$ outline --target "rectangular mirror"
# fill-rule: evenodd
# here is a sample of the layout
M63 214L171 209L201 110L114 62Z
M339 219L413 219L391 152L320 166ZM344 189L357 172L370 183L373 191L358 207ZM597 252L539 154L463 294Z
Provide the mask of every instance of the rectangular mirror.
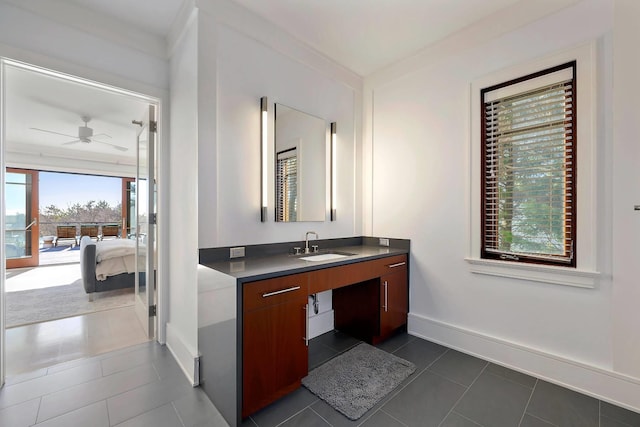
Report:
M326 139L327 135L326 122L322 119L281 104L275 104L275 168L276 222L325 221L326 213Z

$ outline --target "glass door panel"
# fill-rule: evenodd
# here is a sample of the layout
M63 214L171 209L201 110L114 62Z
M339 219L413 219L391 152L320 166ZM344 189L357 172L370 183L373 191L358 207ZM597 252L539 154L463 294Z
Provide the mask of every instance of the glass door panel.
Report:
M7 268L33 267L39 264L39 230L38 207L38 171L7 168L5 178L5 255Z
M155 208L155 131L151 130L150 123L155 123L155 106L149 106L148 116L143 119L137 142L138 154L136 180L130 184L129 199L129 225L131 235L136 239L137 255L137 269L135 290L136 300L136 312L150 338L154 336L155 315L150 314L150 307L154 305L155 297L155 238L156 228L153 220Z
M123 178L122 221L124 233L122 237L131 238L135 237L137 220L136 207L136 184L134 178Z

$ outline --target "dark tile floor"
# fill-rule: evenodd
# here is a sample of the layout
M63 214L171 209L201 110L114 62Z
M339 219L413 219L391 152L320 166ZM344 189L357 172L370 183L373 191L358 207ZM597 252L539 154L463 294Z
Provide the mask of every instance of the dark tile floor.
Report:
M401 334L383 343L379 347L415 364L418 370L395 390L357 421L349 420L302 387L245 420L242 427L301 426L344 426L389 427L402 426L479 427L551 427L640 427L640 414L632 412L532 377L406 334ZM338 332L332 332L310 341L310 369L354 346L359 341Z
M414 363L418 370L358 421L350 421L305 389L301 388L250 417L242 425L250 427L287 426L344 426L393 427L397 426L488 427L516 426L525 427L572 426L581 427L640 427L640 414L623 409L595 399L406 334L401 334L378 346ZM227 425L201 389L191 387L166 347L150 342L98 356L75 361L8 378L5 387L0 390L0 427L40 426L81 427L121 426L160 427L223 426ZM310 369L354 346L359 341L338 332L332 332L310 341Z
M113 426L164 427L227 426L225 422L201 389L192 387L166 347L152 341L94 357L82 359L7 378L6 384L0 391L0 427L23 427L35 425L39 427L103 427Z

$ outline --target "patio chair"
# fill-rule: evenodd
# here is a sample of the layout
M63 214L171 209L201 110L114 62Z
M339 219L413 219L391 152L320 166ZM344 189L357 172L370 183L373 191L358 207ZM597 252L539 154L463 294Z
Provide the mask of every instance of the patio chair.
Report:
M92 238L98 239L98 225L81 225L80 228L80 236L88 236Z
M61 240L72 240L71 247L73 247L78 244L77 238L76 227L75 225L60 225L56 227L56 237L54 242L54 246L57 247Z
M116 224L103 224L101 228L101 233L100 240L102 240L106 237L113 237L118 238L120 237L119 230L119 226Z

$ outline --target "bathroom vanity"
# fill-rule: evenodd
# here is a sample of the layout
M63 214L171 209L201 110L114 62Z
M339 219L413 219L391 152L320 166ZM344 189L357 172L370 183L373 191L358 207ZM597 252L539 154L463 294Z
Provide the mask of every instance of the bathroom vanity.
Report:
M309 315L308 296L332 289L335 328L370 343L378 343L406 326L408 309L408 263L409 241L392 239L393 245L380 247L376 238L350 238L319 242L321 252L301 255L276 254L288 244L249 246L246 252L259 252L259 256L220 260L220 255L229 254L229 247L201 251L199 273L199 346L201 351L200 380L203 389L231 425L239 425L241 420L299 387L308 370Z

